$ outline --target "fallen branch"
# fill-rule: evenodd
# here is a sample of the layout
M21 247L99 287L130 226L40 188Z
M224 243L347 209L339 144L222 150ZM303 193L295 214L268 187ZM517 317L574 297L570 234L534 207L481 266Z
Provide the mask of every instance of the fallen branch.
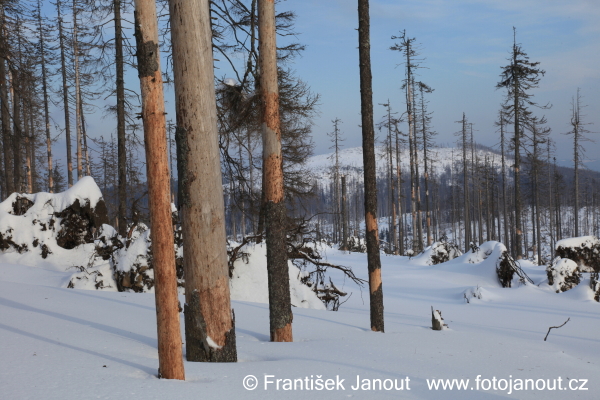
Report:
M552 329L556 328L560 328L566 324L568 321L569 323L570 318L570 316L562 325L558 326L549 327L548 331L544 339L545 342L551 330Z
M319 255L315 254L313 249L309 247L297 247L288 242L288 258L292 260L303 260L311 263L317 267L317 271L311 272L311 276L315 272L322 272L328 268L336 269L342 272L355 283L360 286L368 282L367 281L356 276L350 267L346 267L341 265L337 265L321 261L319 261L320 257Z

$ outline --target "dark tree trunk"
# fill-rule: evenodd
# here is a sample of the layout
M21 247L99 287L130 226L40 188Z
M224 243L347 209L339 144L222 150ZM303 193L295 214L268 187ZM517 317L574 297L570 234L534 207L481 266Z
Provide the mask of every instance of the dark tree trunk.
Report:
M359 36L359 58L362 126L365 198L365 213L367 252L369 276L371 329L375 331L384 332L384 313L380 255L379 249L377 210L377 198L375 153L374 144L375 140L373 120L372 85L372 80L370 54L370 27L369 0L358 0Z
M125 114L125 94L124 71L123 40L121 14L122 0L113 0L115 33L115 56L116 78L116 102L117 122L118 184L118 230L121 235L125 237L127 230L127 174L126 137Z
M41 0L38 0L38 17L40 41L40 46L41 60L40 58L42 77L42 84L44 108L44 118L46 139L47 153L48 177L47 175L48 183L48 192L54 193L53 174L52 140L51 137L49 111L49 105L46 64L45 49L45 45L43 29L41 13Z
M66 65L65 42L62 21L60 2L56 2L58 17L59 39L61 65L62 85L63 103L65 119L65 130L67 166L67 177L68 185L70 188L73 184L72 151L71 146L70 117L69 107L68 88Z

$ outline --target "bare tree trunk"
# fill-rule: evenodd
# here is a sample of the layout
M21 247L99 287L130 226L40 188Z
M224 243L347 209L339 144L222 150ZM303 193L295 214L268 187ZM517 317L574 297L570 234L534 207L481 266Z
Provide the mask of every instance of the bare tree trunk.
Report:
M177 286L172 217L171 210L169 173L167 151L165 109L158 43L158 33L155 0L135 0L135 33L137 45L137 54L142 102L142 118L144 129L146 159L153 162L146 162L151 225L152 251L155 281L155 297L157 317L159 376L168 379L185 380L183 361Z
M0 58L0 98L2 105L1 115L2 119L3 142L4 158L5 188L7 196L15 192L15 187L12 175L14 160L14 155L12 147L13 136L10 124L10 116L8 96L8 91L6 79L6 75L5 58ZM0 29L4 32L4 28L3 25ZM2 40L5 44L5 39L3 36Z
M126 211L127 203L127 171L125 109L124 65L122 23L121 18L121 14L122 0L114 0L113 5L115 32L115 56L116 78L116 103L117 123L118 185L118 230L121 235L125 236L127 229Z
M503 212L504 234L504 243L507 249L511 250L513 257L516 257L515 249L511 246L512 242L509 235L508 220L507 208L506 177L505 148L504 125L504 114L501 110L500 113L501 145L501 153L502 175L502 202Z
M467 151L467 140L466 121L466 117L463 112L462 125L462 136L463 158L463 170L464 212L465 239L464 244L465 252L470 251L470 242L472 241L470 215L469 190L468 170Z
M53 172L52 142L50 129L49 106L46 63L46 50L43 29L41 11L41 0L38 0L38 15L39 33L41 60L40 58L42 77L42 85L44 108L44 118L46 138L47 156L48 174L47 178L48 182L48 190L50 193L54 193Z
M342 195L341 200L342 225L342 250L348 250L348 229L347 206L347 201L346 176L342 174L341 179L341 191Z
M237 358L234 321L231 310L226 246L224 203L218 138L209 6L208 0L170 0L170 17L173 52L173 65L175 85L178 155L177 161L180 192L179 200L183 225L183 239L187 245L184 257L186 303L185 310L186 352L188 361L236 362Z
M23 112L23 117L24 129L23 133L24 139L24 145L26 165L26 190L25 188L26 193L33 193L32 165L31 137L30 127L28 119L30 110L24 107Z
M57 12L57 16L59 32L59 42L61 66L62 84L63 104L65 119L65 131L67 166L67 179L69 188L73 185L72 160L70 124L70 119L67 76L65 48L65 39L63 29L63 22L61 13L60 2L56 2Z
M580 144L579 143L580 135L579 130L580 126L579 93L579 88L577 94L577 98L573 100L573 105L571 123L573 127L574 151L574 209L573 215L574 217L574 236L579 238L579 166L580 162L579 157Z
M13 173L15 189L19 192L23 191L22 172L23 165L22 164L22 145L23 133L21 121L21 95L20 78L17 71L12 69L9 71L11 78L11 89L13 104L13 113L12 117L13 123L13 143L14 165L14 171Z
M428 164L427 145L428 147L427 138L427 118L425 105L424 98L424 90L422 85L420 89L421 103L422 131L423 139L423 147L424 169L425 198L426 222L427 247L432 245L431 226L430 199L429 198L429 177Z
M398 224L399 224L398 231L398 247L400 255L404 255L404 232L402 200L401 192L402 186L401 169L400 148L399 132L397 128L395 133L396 153L396 168L397 190L398 219L399 219Z
M0 94L2 125L3 145L4 167L4 181L6 186L4 188L6 198L15 191L14 182L11 176L14 160L12 150L12 132L10 126L10 114L8 97L7 76L6 65L7 55L3 52L0 56ZM7 37L5 27L5 19L4 6L0 4L0 49L8 49Z
M85 162L86 167L85 175L91 176L91 165L89 155L89 149L87 143L87 134L86 130L84 113L83 106L83 100L81 97L81 91L80 94L80 105L81 127L81 131L83 143L83 158Z
M269 295L270 327L271 341L278 342L293 342L292 327L292 316L289 282L289 273L286 238L286 212L283 179L283 161L281 151L281 138L277 73L275 9L274 0L258 0L258 11L260 83L262 103L263 163L264 178L263 183L265 199L265 220L267 251L267 260Z
M77 169L77 180L79 180L83 177L82 160L82 148L81 125L81 100L80 89L79 56L77 29L78 24L77 17L78 11L77 4L77 0L73 0L73 55L75 79L75 113L76 139L77 145L76 149Z
M372 92L372 80L370 54L370 27L369 0L358 0L359 38L359 57L362 129L363 145L365 208L366 237L370 295L370 311L371 329L375 331L384 332L384 313L378 231L377 208L376 169L375 161L373 113Z

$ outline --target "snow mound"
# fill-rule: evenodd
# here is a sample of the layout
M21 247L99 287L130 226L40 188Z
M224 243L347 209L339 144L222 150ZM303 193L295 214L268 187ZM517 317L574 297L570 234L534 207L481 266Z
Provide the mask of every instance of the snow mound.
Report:
M92 177L84 177L71 188L62 193L55 194L42 192L34 194L13 193L4 202L0 203L0 262L4 262L38 267L56 271L74 270L82 273L96 263L94 257L90 258L94 247L94 237L98 229L108 220L106 207L99 189Z
M562 258L567 258L576 262L582 272L600 272L600 239L595 236L584 236L580 237L570 238L561 240L556 243L555 251L555 255Z
M568 291L579 284L581 280L581 273L576 262L569 259L562 259L557 257L547 268L548 283L553 289L557 293Z
M246 256L235 261L230 283L231 295L231 300L245 301L261 303L269 303L267 270L266 255L266 244L262 244L246 245L243 250ZM301 308L309 308L322 310L326 309L324 304L310 288L300 281L306 274L288 260L289 272L291 302L293 306Z
M479 247L473 246L472 250L462 255L440 265L447 269L455 271L460 270L466 275L480 278L480 282L492 287L499 285L507 288L533 282L525 273L518 262L511 258L504 244L496 241L483 242Z
M425 265L435 265L447 262L460 256L463 254L454 244L446 241L439 241L426 248L422 253L413 258L418 263L422 263Z

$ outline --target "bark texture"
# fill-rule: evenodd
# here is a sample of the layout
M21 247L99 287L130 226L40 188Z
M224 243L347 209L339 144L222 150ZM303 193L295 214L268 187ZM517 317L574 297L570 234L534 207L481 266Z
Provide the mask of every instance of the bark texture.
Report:
M275 9L274 0L258 0L260 86L262 101L263 166L263 186L267 255L270 321L270 335L271 341L280 342L293 342L292 325L293 316L291 306L286 237L286 209L284 201L283 162L281 151L281 139L277 69Z
M142 117L144 128L146 159L153 161L146 163L151 224L152 253L155 279L155 300L156 304L159 364L159 376L168 379L185 380L180 325L179 308L170 197L170 178L168 165L165 114L163 86L159 61L156 8L154 0L135 0L135 31L142 101Z
M383 296L381 276L381 263L380 259L377 216L377 202L375 156L374 146L375 138L373 120L372 85L372 80L370 56L370 33L369 0L358 0L359 36L359 58L362 126L364 172L365 190L365 210L367 253L368 262L370 297L370 310L371 330L384 332Z
M170 0L170 14L175 87L178 153L178 170L181 194L180 203L183 237L186 244L184 255L186 306L186 338L207 336L215 346L209 354L201 349L201 340L186 341L187 361L237 361L236 352L228 349L236 344L231 334L234 328L231 311L227 260L223 193L219 153L209 6L209 0ZM204 325L197 323L192 321L204 321Z

